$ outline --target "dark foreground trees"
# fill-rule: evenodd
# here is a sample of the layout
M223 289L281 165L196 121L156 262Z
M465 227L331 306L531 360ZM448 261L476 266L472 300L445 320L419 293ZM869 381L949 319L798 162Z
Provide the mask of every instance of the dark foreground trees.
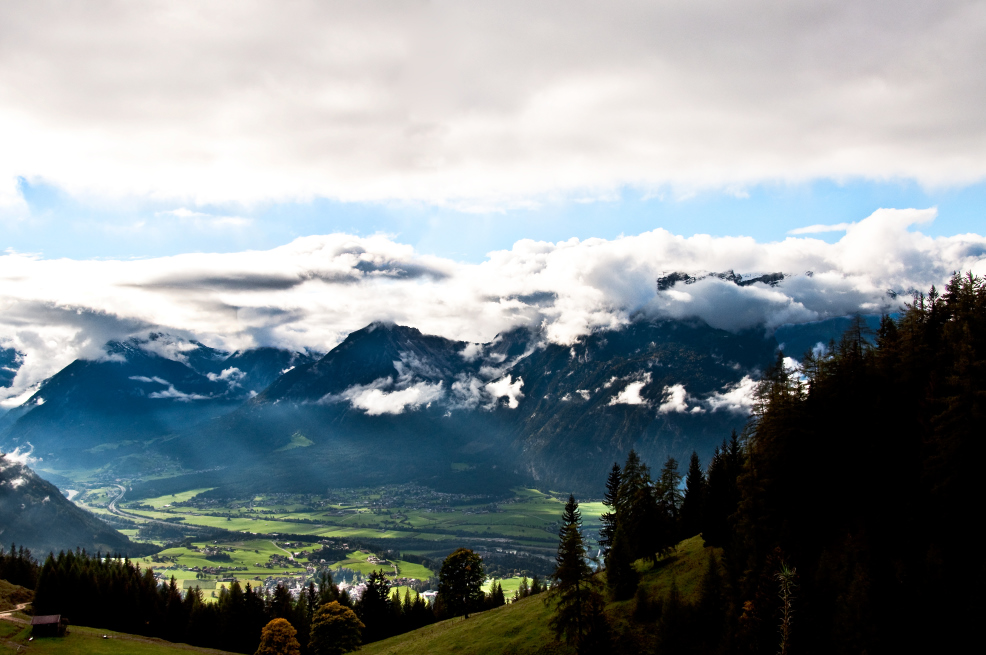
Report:
M717 449L707 471L699 521L706 544L723 548L721 566L710 559L697 605L686 605L679 596L663 598L661 611L648 614L646 594L638 595L639 620L657 622L660 652L831 653L950 652L975 641L985 608L986 564L975 555L986 494L980 473L986 446L986 283L973 275L955 276L942 294L935 289L917 297L898 318L885 317L874 334L861 319L854 320L845 335L822 354L807 354L800 369L786 368L781 354L759 384L754 414L747 428ZM646 466L632 455L623 469L607 572L615 597L627 597L628 587L620 582L626 560L647 556L660 544L639 522L641 503L647 502L639 480L648 481ZM691 491L702 487L697 467L690 465L682 524L695 526ZM667 510L673 501L657 492L664 477L648 485ZM639 482L627 481L628 469Z

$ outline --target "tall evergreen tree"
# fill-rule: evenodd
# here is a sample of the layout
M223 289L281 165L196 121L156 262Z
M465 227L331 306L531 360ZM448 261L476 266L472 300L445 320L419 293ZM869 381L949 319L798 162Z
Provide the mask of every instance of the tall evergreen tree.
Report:
M357 615L364 625L363 636L364 643L368 643L382 639L390 635L392 626L392 612L390 594L390 583L382 571L371 571L362 594L355 608Z
M619 505L619 492L622 480L621 469L618 463L614 463L606 483L606 489L603 500L604 505L609 509L600 516L601 527L599 533L599 542L604 560L608 555L611 548L617 525L617 513Z
M684 500L684 494L681 488L681 484L683 477L679 471L677 461L674 457L669 457L661 471L658 485L661 506L676 524L680 517L681 508Z
M592 627L591 616L591 606L598 595L591 571L588 565L581 530L582 522L580 510L574 496L570 495L562 516L555 570L553 574L552 596L557 604L551 625L557 636L582 651Z
M702 528L706 493L706 481L697 452L693 451L690 461L685 483L685 490L681 508L681 536L685 538L693 536L701 532Z

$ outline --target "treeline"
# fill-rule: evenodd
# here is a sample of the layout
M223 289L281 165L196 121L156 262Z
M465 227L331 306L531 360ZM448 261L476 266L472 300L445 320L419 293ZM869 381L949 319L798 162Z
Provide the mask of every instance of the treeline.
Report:
M264 626L274 619L285 619L292 625L305 653L315 611L321 606L335 601L353 610L365 626L361 634L364 643L418 628L435 621L435 614L420 596L412 600L408 592L402 599L391 591L389 582L381 572L372 572L359 600L355 601L336 587L326 570L295 599L283 585L268 593L234 581L229 588L220 590L217 602L205 602L200 589L180 590L174 578L167 584L159 584L150 568L143 569L126 559L92 556L80 551L50 556L41 568L38 578L34 604L35 614L62 614L76 624L162 638L171 641L243 653L255 653Z
M355 642L368 643L413 630L441 619L505 605L503 587L496 582L487 594L480 588L485 577L480 556L461 548L445 559L438 581L439 595L434 607L407 589L402 597L381 570L370 573L355 599L337 587L326 569L295 598L284 586L277 586L271 594L235 581L220 591L216 602L206 602L199 588L180 590L174 577L165 585L155 579L152 568L142 568L125 558L91 556L84 551L66 552L49 556L40 570L24 549L14 555L2 555L2 577L36 590L34 604L35 614L60 614L79 624L241 653L254 653L260 644L262 631L270 622L283 618L293 628L302 653L315 652L309 649L318 610L333 603L352 610L361 623ZM515 598L542 592L543 586L537 578L531 586L523 586ZM27 576L33 569L36 585Z
M0 545L0 579L33 590L36 585L40 568L34 559L30 550L23 547L17 548L16 544L12 544L8 552Z
M873 334L860 319L822 354L806 354L801 367L787 368L781 355L759 384L752 420L744 431L717 450L706 472L692 457L683 493L677 492L676 466L670 461L655 480L634 453L610 475L602 533L609 593L616 599L637 596L635 618L656 623L661 652L822 653L944 652L970 642L986 608L981 591L986 580L986 566L975 552L986 493L979 477L986 444L986 283L972 274L953 277L944 291L918 295L898 318L884 317ZM657 602L635 592L637 572L630 564L638 558L655 559L681 538L701 532L707 544L722 547L721 566L711 558L696 606L684 605L676 591Z

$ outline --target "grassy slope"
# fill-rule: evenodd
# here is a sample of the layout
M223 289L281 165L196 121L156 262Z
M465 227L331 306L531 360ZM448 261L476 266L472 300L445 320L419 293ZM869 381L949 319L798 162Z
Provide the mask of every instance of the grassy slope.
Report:
M20 603L29 602L33 599L33 591L20 586L12 584L5 580L0 580L0 611L5 611L13 609Z
M63 638L43 638L28 642L31 627L0 620L0 653L12 653L20 651L47 655L175 655L181 653L200 653L222 655L222 651L194 647L183 644L174 644L158 639L144 638L98 629L70 625L68 635ZM103 639L104 634L110 638Z
M456 653L475 653L513 655L540 653L574 653L573 649L556 642L549 626L553 610L543 602L543 596L536 596L464 619L458 618L444 621L416 631L364 646L361 652L367 655L402 655L407 652L419 652L437 655ZM641 584L653 599L665 597L674 579L684 600L688 602L696 602L700 581L705 569L709 549L703 548L701 537L697 536L680 543L677 553L663 559L655 566L638 562L638 567L642 574ZM618 634L630 629L627 618L632 614L635 600L607 604L607 615Z

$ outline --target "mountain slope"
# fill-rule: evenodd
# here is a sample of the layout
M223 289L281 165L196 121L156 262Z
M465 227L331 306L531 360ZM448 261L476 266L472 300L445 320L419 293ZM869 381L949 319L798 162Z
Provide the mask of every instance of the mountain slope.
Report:
M46 553L81 547L91 552L133 553L137 548L129 539L90 514L80 509L63 497L55 486L39 477L29 468L6 456L0 455L0 539L27 547L42 558Z
M483 345L426 335L411 327L376 323L357 331L317 361L308 355L269 348L226 354L198 344L152 334L150 339L108 344L105 360L76 362L54 376L25 404L8 414L0 445L35 449L50 470L110 466L117 475L139 476L153 469L214 470L206 486L238 485L316 491L327 487L413 481L465 490L524 483L596 494L609 466L634 448L656 466L672 455L683 463L694 449L706 461L717 444L747 421L757 377L775 360L779 339L758 329L732 333L695 321L652 321L642 316L622 328L596 331L571 345L551 343L536 329L514 329ZM839 334L840 321L785 327L777 333L790 348L806 348Z
M251 480L283 481L299 487L411 481L455 484L497 479L508 485L518 476L555 488L597 489L612 461L623 460L632 446L653 462L673 455L684 460L695 448L706 457L722 439L745 422L748 405L722 398L752 388L752 377L773 360L777 342L757 331L735 334L698 324L639 321L623 329L595 333L571 347L548 343L538 331L516 329L487 344L472 344L425 335L412 328L377 323L354 333L319 361L290 370L239 410L189 431L165 446L190 469L220 465L248 473ZM303 436L310 447L288 449L295 435ZM453 464L467 465L470 476L452 476Z
M143 458L148 443L228 412L264 387L294 363L307 363L310 356L271 348L228 354L194 342L186 342L154 333L146 340L135 339L107 344L105 357L100 360L77 360L46 381L30 399L10 413L0 443L9 448L34 448L35 454L45 458L46 466L101 466L108 459Z

